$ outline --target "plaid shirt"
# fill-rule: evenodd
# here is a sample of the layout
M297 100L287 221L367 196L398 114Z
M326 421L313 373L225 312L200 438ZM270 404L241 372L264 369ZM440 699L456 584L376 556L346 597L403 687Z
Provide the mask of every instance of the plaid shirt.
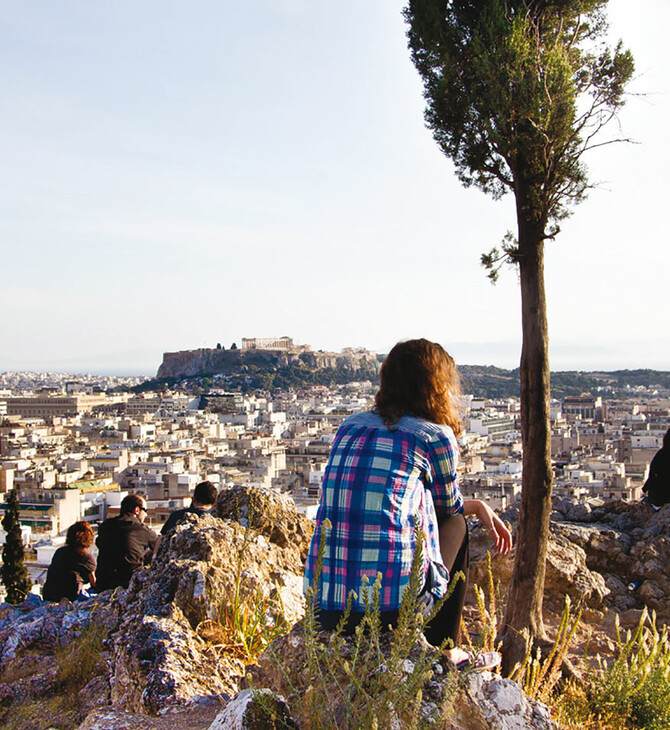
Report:
M343 610L350 590L358 596L352 603L352 611L363 611L364 575L373 584L379 571L382 576L380 610L393 610L399 607L403 591L407 587L415 548L415 521L424 533L424 568L426 579L431 571L431 592L437 599L445 593L449 577L441 557L436 513L448 515L463 511L463 501L457 480L457 443L451 428L408 415L404 416L389 429L376 412L366 412L347 417L337 432L324 476L321 501L316 518L316 527L306 564L305 585L310 585L314 578L317 555L324 519L330 520L333 529L327 534L320 583L319 606L325 610Z

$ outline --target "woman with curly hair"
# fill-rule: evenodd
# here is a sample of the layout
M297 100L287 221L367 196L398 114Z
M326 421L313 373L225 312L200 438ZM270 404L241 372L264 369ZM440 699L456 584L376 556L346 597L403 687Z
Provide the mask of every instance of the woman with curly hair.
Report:
M315 585L317 556L325 519L329 520L332 528L327 531L318 588L319 622L324 629L333 630L345 611L348 596L352 597L351 612L346 629L350 631L363 619L365 589L381 574L380 606L382 626L396 625L403 592L408 587L416 542L416 529L422 534L424 559L421 602L428 610L447 593L451 577L461 570L467 577L468 559L468 533L465 515L476 515L490 533L500 554L509 552L513 540L507 527L486 503L480 500L464 500L459 489L457 472L458 454L457 437L462 429L458 410L459 378L454 360L440 345L422 338L396 344L382 364L374 410L347 417L337 432L324 475L321 500L306 566L306 583ZM492 666L499 662L499 656L473 657L457 646L467 582L461 579L425 630L426 638L435 646L448 639L447 657L457 666L475 665Z
M66 534L66 544L55 552L48 570L46 580L42 592L44 600L57 602L64 598L74 601L79 597L88 597L88 593L84 589L84 584L89 583L93 589L95 585L95 578L96 560L88 550L93 543L94 537L93 532L89 524L83 520L71 525Z

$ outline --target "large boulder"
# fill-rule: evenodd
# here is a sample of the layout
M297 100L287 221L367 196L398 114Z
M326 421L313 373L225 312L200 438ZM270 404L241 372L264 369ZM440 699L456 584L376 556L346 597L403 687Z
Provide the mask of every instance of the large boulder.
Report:
M302 571L314 529L314 522L297 511L293 500L290 496L267 489L235 486L220 491L213 512L222 519L234 520L259 532L273 544L284 549L283 554L290 563L286 565L286 569Z
M133 712L154 714L170 706L179 705L199 697L212 697L225 701L235 694L245 671L244 661L232 648L207 641L208 636L217 635L216 626L236 594L266 601L268 613L292 623L298 620L303 613L302 582L304 544L310 539L309 528L290 500L250 488L238 488L222 494L216 510L221 517L188 515L172 534L163 540L153 566L135 574L128 589L119 597L123 618L114 636L112 690L112 700L115 706ZM250 502L252 519L248 520Z
M311 523L297 512L291 500L249 488L235 488L230 512L226 512L224 498L219 505L221 517L188 515L173 533L163 539L153 565L134 574L128 588L105 592L85 603L43 603L34 596L22 606L0 606L0 722L21 707L27 721L15 727L30 727L32 713L44 713L61 691L58 669L58 652L77 638L92 621L101 623L106 639L99 649L101 673L84 687L78 687L77 713L67 712L45 718L62 727L74 727L86 710L93 710L86 727L142 727L207 727L220 707L234 695L246 670L238 638L222 630L218 622L231 613L232 598L261 600L266 620L278 620L280 613L288 626L303 616L302 578L304 557L311 534ZM231 513L234 501L238 519Z

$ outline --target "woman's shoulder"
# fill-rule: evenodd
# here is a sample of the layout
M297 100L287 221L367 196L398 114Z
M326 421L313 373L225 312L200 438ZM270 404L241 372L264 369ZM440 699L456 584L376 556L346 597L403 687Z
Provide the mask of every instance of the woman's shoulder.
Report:
M351 427L365 427L376 428L385 427L385 424L382 418L374 411L363 411L349 416L343 420L340 426L340 429Z
M364 411L347 417L340 426L340 432L352 428L369 428L389 430L393 432L408 433L422 440L430 442L447 440L451 442L456 442L456 438L452 429L448 425L435 423L413 415L407 414L403 416L389 427L377 411Z
M418 437L428 441L438 441L446 439L455 442L456 438L451 427L445 424L438 424L413 415L408 414L401 417L395 426L400 429L412 433Z

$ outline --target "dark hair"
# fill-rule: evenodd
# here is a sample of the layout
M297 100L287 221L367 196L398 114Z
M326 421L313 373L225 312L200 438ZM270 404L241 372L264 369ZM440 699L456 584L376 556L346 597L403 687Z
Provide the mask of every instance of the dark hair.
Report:
M92 529L88 523L84 521L78 521L69 527L66 534L66 545L70 546L78 552L85 552L93 543L94 537Z
M380 370L380 388L375 399L376 409L387 424L391 425L407 413L436 423L450 426L457 436L462 429L458 406L458 397L460 393L460 380L454 359L438 344L422 338L396 344L385 358Z
M129 494L121 501L120 508L120 514L125 515L132 514L136 508L145 509L145 504L143 499L140 495L134 494Z
M218 492L214 484L209 481L203 481L194 488L193 499L202 505L213 505L216 501Z
M670 449L670 427L666 432L663 438L663 448Z

